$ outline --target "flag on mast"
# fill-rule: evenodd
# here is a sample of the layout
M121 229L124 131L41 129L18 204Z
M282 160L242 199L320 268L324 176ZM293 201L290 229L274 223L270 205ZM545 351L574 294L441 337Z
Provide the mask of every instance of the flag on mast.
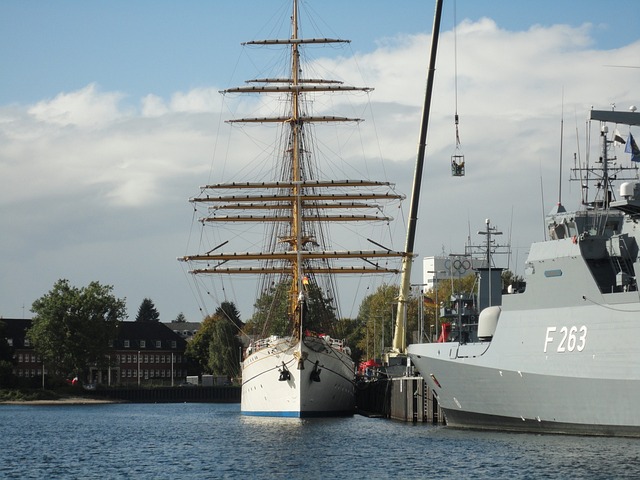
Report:
M629 133L625 147L625 153L631 154L631 161L640 162L640 150L637 145L631 133Z

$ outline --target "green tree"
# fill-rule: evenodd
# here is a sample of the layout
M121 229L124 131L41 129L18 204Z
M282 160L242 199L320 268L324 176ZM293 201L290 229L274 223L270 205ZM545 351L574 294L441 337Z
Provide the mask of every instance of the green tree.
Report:
M110 347L110 343L116 336L117 323L126 316L125 299L118 299L112 294L113 286L104 286L96 282L91 282L87 287L79 288L70 286L68 280L62 279L55 283L52 290L34 302L31 309L34 314L31 328L27 332L27 337L50 370L62 376L87 372L89 366L93 365L104 366L107 361L106 357Z
M274 335L285 336L290 334L291 322L288 313L289 282L282 282L273 285L257 299L254 305L254 313L247 325L247 333L258 336L263 336Z
M185 323L187 322L186 318L182 312L180 312L177 316L171 323Z
M223 302L214 314L205 318L200 329L189 343L187 347L186 355L199 364L204 373L234 377L238 376L240 360L241 344L237 335L239 331L237 326L242 324L237 310L234 304L230 302Z
M362 360L368 358L381 358L382 354L391 348L395 331L395 325L399 287L395 285L383 284L374 293L366 297L361 304L358 315L356 341L354 350L360 353L359 357L354 356L354 360ZM407 323L405 327L405 333L407 344L411 343L414 333L418 328L418 297L411 292L407 301Z
M159 322L160 315L151 299L145 298L142 302L138 310L136 318L136 322Z
M503 293L505 293L505 289L511 285L515 290L520 290L525 287L526 283L523 277L517 275L513 272L509 270L504 270L501 275L503 288Z
M254 313L245 330L249 334L261 336L275 335L282 336L291 335L292 323L288 313L290 282L286 281L272 286L258 298L254 306ZM303 319L305 329L328 334L332 336L336 335L337 318L333 304L333 299L326 297L322 289L313 282L305 287L306 299L304 306Z

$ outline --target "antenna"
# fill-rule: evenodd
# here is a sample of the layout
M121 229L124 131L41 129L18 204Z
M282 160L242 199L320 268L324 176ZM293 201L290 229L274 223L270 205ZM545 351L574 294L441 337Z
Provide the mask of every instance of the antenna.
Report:
M563 150L563 138L564 116L564 88L563 86L562 93L561 121L560 142L559 173L558 196L557 211L564 210L562 206L562 172Z

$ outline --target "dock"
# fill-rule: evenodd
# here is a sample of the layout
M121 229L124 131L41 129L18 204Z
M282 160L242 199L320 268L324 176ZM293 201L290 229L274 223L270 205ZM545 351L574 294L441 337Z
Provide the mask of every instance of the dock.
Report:
M356 394L357 413L370 417L387 418L406 422L444 424L445 418L431 390L426 384L422 377L415 376L411 377L382 378L371 381L358 383Z

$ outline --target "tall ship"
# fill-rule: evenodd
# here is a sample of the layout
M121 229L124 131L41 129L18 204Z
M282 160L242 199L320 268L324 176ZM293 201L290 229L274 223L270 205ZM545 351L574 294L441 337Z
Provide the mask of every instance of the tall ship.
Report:
M546 218L547 240L531 245L524 272L525 290L505 290L499 301L485 307L479 314L477 340L449 339L441 343L414 344L408 347L408 356L432 390L451 427L595 435L640 436L640 410L636 407L640 392L640 293L637 280L640 273L640 183L637 166L640 154L631 134L631 126L640 126L640 116L633 107L629 112L591 110L590 119L599 125L601 150L598 160L589 164L578 162L572 172L572 178L580 181L582 195L580 208L569 213L560 202ZM633 161L624 167L622 159L616 159L613 144L621 138L618 129L629 129L625 151L631 153Z
M218 244L202 245L203 253L185 256L180 259L190 264L190 273L199 276L259 277L256 299L269 295L274 308L263 308L265 329L262 338L254 338L245 350L241 366L242 378L241 412L246 415L300 417L352 415L355 408L355 365L345 341L331 336L332 323L337 320L338 274L356 276L398 272L391 265L405 254L382 247L378 242L366 243L371 249L340 250L333 246L331 232L336 227L346 225L350 232L346 239L352 241L364 224L386 224L393 219L384 213L386 208L404 199L389 182L357 178L334 178L328 175L344 160L336 157L323 164L317 150L320 143L316 134L328 125L338 126L361 121L357 118L331 115L319 110L317 98L371 91L368 87L350 86L341 81L306 75L304 62L308 48L349 42L338 38L308 38L300 35L299 0L292 0L290 35L286 38L250 41L242 45L263 47L268 50L281 49L287 55L283 71L275 75L248 80L246 85L225 90L224 94L255 95L265 98L274 114L228 120L232 124L260 124L266 128L276 126L278 131L271 165L266 168L256 163L251 173L260 177L202 186L200 195L190 200L197 207L204 206L205 212L200 219L204 228L220 229L230 225L229 234ZM240 245L254 232L262 250L220 252L236 242ZM281 325L275 334L268 325ZM249 225L253 229L238 228L239 223Z

